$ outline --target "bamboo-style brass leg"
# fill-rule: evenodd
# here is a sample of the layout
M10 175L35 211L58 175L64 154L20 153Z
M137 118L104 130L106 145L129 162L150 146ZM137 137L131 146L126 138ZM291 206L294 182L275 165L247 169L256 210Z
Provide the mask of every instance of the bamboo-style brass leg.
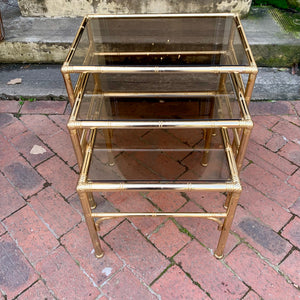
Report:
M206 129L205 134L205 147L204 145L205 150L203 154L202 161L201 160L201 165L205 167L208 165L208 158L209 152L211 141L212 133L212 129L210 128L208 129Z
M92 219L90 204L89 205L89 200L88 193L78 190L78 192L80 199L85 219L89 232L91 239L95 251L95 255L98 259L99 258L103 257L104 253L104 252L101 247L99 238L96 229L95 223L93 217Z
M231 193L228 205L227 212L227 216L224 221L221 232L217 248L214 255L218 259L222 259L224 255L224 250L229 234L238 202L241 191L240 190Z
M245 128L243 131L241 140L240 144L240 148L239 148L237 157L236 158L236 165L239 173L242 167L243 161L246 151L250 136L251 132L251 129Z
M229 205L229 204L232 194L231 192L228 192L226 198L224 205L224 208L227 209Z
M108 158L108 162L110 166L113 166L114 164L114 158L112 152L112 141L111 143L112 137L112 129L103 129L103 132L105 139L106 146L108 150L107 152Z
M74 148L78 164L79 168L80 169L81 169L83 162L83 155L81 146L80 142L76 129L70 129L69 127L70 136L73 144L73 148Z
M94 199L93 194L92 192L88 192L87 194L88 196L90 207L91 209L95 209L97 206L97 205Z

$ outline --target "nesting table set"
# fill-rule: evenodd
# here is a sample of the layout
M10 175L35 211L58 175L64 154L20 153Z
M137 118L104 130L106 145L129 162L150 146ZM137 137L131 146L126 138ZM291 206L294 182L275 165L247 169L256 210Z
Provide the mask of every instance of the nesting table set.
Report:
M217 223L221 234L215 252L217 259L222 257L241 191L239 176L249 138L253 125L248 108L257 72L257 68L238 16L231 14L199 14L151 15L89 15L84 17L65 62L61 68L72 109L68 125L80 172L77 188L96 257L102 257L103 253L97 232L102 221L113 218L136 217L196 217L209 219ZM161 211L145 212L95 212L96 205L93 194L97 192L136 191L154 191L165 192L207 191L227 194L223 212L165 212Z

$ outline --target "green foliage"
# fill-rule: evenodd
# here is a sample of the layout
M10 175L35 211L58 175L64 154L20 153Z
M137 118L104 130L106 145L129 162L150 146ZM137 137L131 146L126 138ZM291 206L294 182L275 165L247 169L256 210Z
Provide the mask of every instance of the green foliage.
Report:
M294 9L299 10L299 9L295 3L293 6L293 1L281 0L253 0L252 4L255 5L271 5L278 8L283 9Z
M22 96L20 96L19 99L19 105L22 106L25 102L26 101L32 102L36 101L36 98L25 98Z

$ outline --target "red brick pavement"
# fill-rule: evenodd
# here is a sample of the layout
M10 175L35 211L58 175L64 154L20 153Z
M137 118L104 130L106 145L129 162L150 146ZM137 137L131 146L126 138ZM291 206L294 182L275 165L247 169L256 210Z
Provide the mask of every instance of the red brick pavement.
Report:
M0 104L0 291L1 299L222 299L300 299L300 235L300 157L300 101L252 102L250 108L255 125L241 174L243 191L223 260L216 260L212 254L218 239L217 225L209 220L180 218L116 219L103 222L101 236L105 256L99 260L95 258L75 188L78 175L78 170L66 126L70 109L65 101L44 101L26 102L21 108L17 101L2 100ZM146 211L196 211L211 210L220 211L225 196L206 193L106 193L95 197L98 204L97 211L134 210L138 207ZM162 141L182 144L182 148L197 144L199 140L185 132L165 131L161 136ZM142 132L136 143L146 143L152 133ZM162 159L157 172L169 172ZM179 176L185 169L176 165Z

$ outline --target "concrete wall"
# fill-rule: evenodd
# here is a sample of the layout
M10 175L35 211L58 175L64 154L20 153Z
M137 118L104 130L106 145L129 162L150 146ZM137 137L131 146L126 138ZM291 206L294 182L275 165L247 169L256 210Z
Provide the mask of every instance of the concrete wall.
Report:
M196 13L219 12L233 12L238 13L242 16L245 16L249 11L252 0L54 0L18 0L18 1L22 16L43 16L47 17L58 16L67 16L71 17L94 13L101 14L133 14L156 13Z

